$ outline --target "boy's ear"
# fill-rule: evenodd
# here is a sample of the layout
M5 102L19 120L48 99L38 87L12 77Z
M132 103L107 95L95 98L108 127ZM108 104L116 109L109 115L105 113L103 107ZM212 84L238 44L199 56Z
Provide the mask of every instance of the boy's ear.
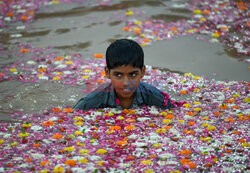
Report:
M110 72L107 66L106 65L104 71L105 69L105 73L108 79L110 79Z
M141 78L143 78L145 74L146 69L145 64L142 68L142 74Z

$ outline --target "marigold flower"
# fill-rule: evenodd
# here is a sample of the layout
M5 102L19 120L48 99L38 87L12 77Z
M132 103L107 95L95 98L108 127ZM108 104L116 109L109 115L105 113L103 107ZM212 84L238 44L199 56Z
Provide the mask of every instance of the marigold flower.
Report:
M162 129L158 129L157 128L156 133L165 133L166 131L167 130L163 128Z
M62 167L58 166L54 168L53 172L56 173L61 173L65 171L66 170Z
M36 143L32 145L35 147L40 147L40 143Z
M172 122L170 119L165 119L161 122L167 124L168 124Z
M24 123L26 124L22 124L22 127L27 128L32 126L32 124L28 124Z
M42 161L40 164L41 168L42 167L46 165L50 165L50 162L48 161Z
M167 126L163 127L164 129L168 130L172 128L171 126Z
M103 163L106 161L98 161L97 164L99 166L103 166Z
M85 159L80 159L79 162L84 164L89 162L88 161L88 160L84 158Z
M70 146L72 147L68 147L64 148L64 150L70 152L75 150L74 146Z
M98 154L106 154L107 152L107 150L103 149L99 149L95 152Z
M167 119L173 119L175 116L171 114L169 114L164 117Z
M5 141L1 139L0 142L0 144L3 144Z
M81 131L75 131L75 134L79 136L83 134L82 133Z
M150 160L143 160L142 159L141 164L150 165L148 164L152 164L154 163Z
M222 104L218 107L221 109L227 109L229 107L225 104Z
M197 112L200 111L202 111L202 109L200 108L194 108L193 110Z
M188 125L192 126L196 123L194 121L190 121L189 120Z
M178 93L184 95L189 93L185 90L182 90Z
M68 160L63 163L66 164L72 167L74 167L76 165L77 161L75 160Z
M73 112L75 110L71 108L66 108L62 111L69 113Z
M20 53L28 53L29 51L29 49L20 49Z
M101 54L96 53L95 55L94 53L94 58L103 58L104 56L104 55L100 53Z
M54 124L54 122L52 121L46 121L42 122L42 125L45 126L53 126Z
M121 127L119 126L110 126L109 129L112 130L121 130Z
M122 28L122 31L131 31L131 28L129 27L126 27Z
M89 151L90 150L85 149L81 149L80 148L79 153L84 155L88 155Z
M193 153L189 150L183 150L179 152L180 154L185 155L191 155Z
M130 126L125 126L124 129L127 130L133 130L134 128L134 126L132 125L128 125Z
M213 130L218 129L214 126L209 126L208 125L207 130L211 131L209 130Z
M153 144L154 149L155 148L158 148L162 146L162 144L156 143L157 144Z
M63 136L64 135L58 134L54 134L53 137L55 139L61 139Z
M239 139L238 142L241 143L245 143L247 141L244 139Z
M127 121L125 122L131 123L135 123L137 121L135 119L129 118L125 120Z
M18 136L20 137L24 137L22 138L29 136L31 134L29 133L25 132L27 133L19 133Z

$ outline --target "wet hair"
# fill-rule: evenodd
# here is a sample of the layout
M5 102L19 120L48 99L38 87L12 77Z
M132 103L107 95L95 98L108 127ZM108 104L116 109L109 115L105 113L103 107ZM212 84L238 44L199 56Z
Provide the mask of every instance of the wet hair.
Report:
M108 69L112 69L117 67L125 65L125 66L130 65L142 69L144 65L144 55L142 47L136 42L132 40L126 39L120 39L110 44L106 51L106 62Z

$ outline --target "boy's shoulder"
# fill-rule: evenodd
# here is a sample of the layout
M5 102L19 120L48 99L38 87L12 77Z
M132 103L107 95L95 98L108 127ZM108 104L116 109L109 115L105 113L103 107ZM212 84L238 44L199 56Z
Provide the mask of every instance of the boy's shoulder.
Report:
M79 100L79 101L74 107L74 109L79 109L86 110L94 108L98 108L105 107L105 106L107 103L109 96L110 98L110 94L112 91L112 85L108 83L107 85L106 83L100 86L96 89L83 98Z
M164 96L161 91L154 86L150 84L144 82L140 82L139 87L139 94L145 104L146 103L148 105L162 106L164 98Z

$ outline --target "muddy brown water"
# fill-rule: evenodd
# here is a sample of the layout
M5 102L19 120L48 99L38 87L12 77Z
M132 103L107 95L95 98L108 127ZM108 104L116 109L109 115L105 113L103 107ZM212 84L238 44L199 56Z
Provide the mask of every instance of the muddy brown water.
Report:
M191 15L190 11L183 7L183 4L188 2L183 0L177 1L143 1L139 0L135 1L125 1L119 0L109 6L100 6L86 7L80 4L74 3L53 5L46 7L42 7L36 15L34 21L28 25L25 30L15 30L16 27L22 25L20 22L12 25L8 28L3 29L0 33L1 41L0 45L5 49L0 56L0 67L6 66L20 59L13 52L14 45L21 43L30 43L36 48L55 47L50 51L55 51L58 55L62 55L70 53L80 53L85 57L92 55L94 53L105 53L106 48L113 40L130 36L131 34L120 30L126 25L122 21L117 19L117 15L123 14L128 9L143 11L149 17L156 19L161 19L167 22L176 21L182 19L188 19ZM195 38L198 36L189 36L185 37L179 37L169 40L153 42L152 45L143 47L145 54L145 64L166 69L171 71L181 73L190 72L196 75L219 80L244 80L249 81L250 72L249 65L240 60L249 58L244 56L235 56L233 53L220 43L209 43ZM26 113L40 113L47 108L58 107L73 106L83 95L82 90L87 86L77 86L63 85L50 82L36 83L23 83L19 81L5 81L0 83L0 120L10 120L9 115L14 111L22 111ZM12 37L13 34L20 34L23 36L19 38ZM24 56L23 59L28 58Z

